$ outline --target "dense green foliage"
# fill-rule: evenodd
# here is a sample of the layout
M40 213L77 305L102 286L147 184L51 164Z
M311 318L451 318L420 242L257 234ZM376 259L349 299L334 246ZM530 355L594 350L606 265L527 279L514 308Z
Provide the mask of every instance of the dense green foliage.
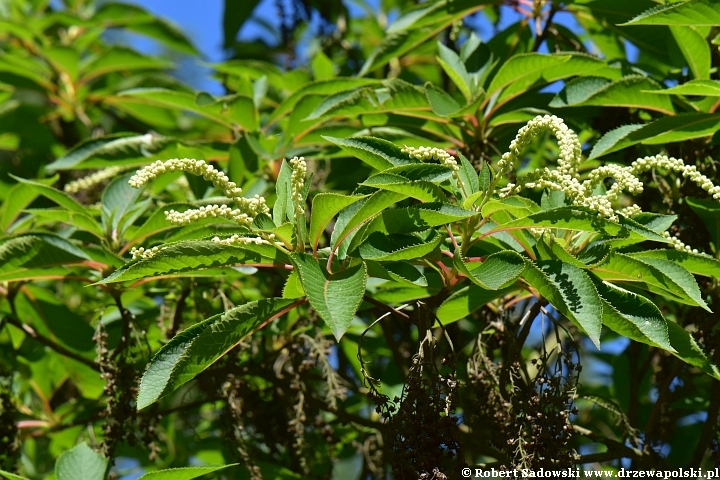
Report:
M293 15L282 9L279 47L234 41L258 2L226 2L225 46L234 58L211 67L228 94L220 97L193 90L171 75L172 62L108 42L108 28L144 35L183 55L198 54L180 30L136 6L75 0L54 11L44 0L12 0L0 5L0 421L0 475L9 478L105 479L143 470L143 478L391 478L457 478L463 466L522 468L708 468L720 462L720 242L720 189L715 160L720 142L719 8L710 0L669 3L647 0L509 1L447 0L422 2L384 0L380 11L351 16L341 2L291 1ZM521 17L483 42L472 29L479 24L498 25L511 8ZM638 59L628 60L629 43L638 47Z

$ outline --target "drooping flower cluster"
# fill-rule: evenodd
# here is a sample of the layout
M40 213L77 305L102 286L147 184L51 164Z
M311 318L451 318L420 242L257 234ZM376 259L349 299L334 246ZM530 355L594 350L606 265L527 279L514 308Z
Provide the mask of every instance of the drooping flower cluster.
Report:
M242 244L240 245L252 244L259 245L264 244L271 245L273 241L276 245L282 245L282 242L274 242L275 236L274 234L269 234L267 238L257 237L246 237L236 234L235 234L230 237L222 239L216 236L211 240L222 245L229 245Z
M113 166L98 171L90 175L67 183L64 187L64 191L68 193L77 193L82 190L84 190L101 183L116 176L129 168L126 166Z
M201 176L205 179L212 182L214 186L223 192L225 196L235 201L239 208L233 209L225 205L211 205L189 210L184 212L177 212L173 210L166 212L166 218L171 222L177 225L185 225L200 219L210 217L222 217L234 220L241 225L251 225L258 214L269 212L265 199L257 195L253 198L242 198L242 190L233 182L229 180L228 176L203 160L187 159L174 159L166 161L157 161L141 169L128 181L133 188L139 188L159 175L168 172L181 171Z
M267 211L263 198L258 196L249 199L243 198L245 209L234 209L226 205L213 205L203 206L197 209L192 209L182 212L171 210L164 212L168 221L176 225L186 225L198 220L208 218L216 218L221 217L233 220L240 225L247 226L252 225L255 216L259 213L266 213Z
M135 175L129 180L129 184L135 188L140 188L151 180L155 179L158 175L168 172L181 171L204 177L204 179L212 182L214 186L223 192L226 197L233 199L238 199L242 198L242 190L233 182L231 182L225 173L218 170L213 166L208 164L203 160L187 159L173 159L165 161L157 161L137 171Z
M305 180L307 173L307 165L304 157L295 157L289 161L289 163L293 169L292 175L291 177L292 199L295 205L295 212L298 216L305 213L303 205L303 196L302 192L305 184Z
M161 248L157 246L150 248L146 249L143 247L138 247L140 248L133 247L130 252L133 260L140 259L148 259L154 256L157 252L161 250Z
M453 169L456 173L459 169L457 162L453 156L448 153L443 149L432 147L408 147L406 144L401 150L401 152L406 154L413 158L422 162L434 160Z
M516 137L509 146L509 151L502 155L498 165L501 170L500 174L511 171L524 150L531 141L542 132L550 129L557 139L560 152L558 162L558 172L562 175L575 175L581 159L582 148L576 134L568 127L561 118L553 115L547 115L536 117L520 129Z
M498 191L504 197L517 193L524 187L535 188L546 188L564 192L574 205L585 207L612 221L619 221L618 214L629 216L641 213L641 208L635 204L616 210L613 205L624 191L634 195L642 193L644 187L638 176L642 173L656 168L678 172L708 192L715 200L720 200L720 186L715 186L710 179L701 173L692 165L685 165L682 160L663 155L649 156L635 161L630 166L606 165L594 169L582 183L578 178L578 167L582 160L580 143L576 135L558 117L546 115L537 117L520 129L509 150L498 163L502 173L510 171L524 149L534 137L546 129L550 129L559 140L560 153L557 169L542 168L528 175L520 185L510 183ZM698 252L665 232L665 236L673 247L679 250L694 253ZM610 177L614 182L604 195L593 195L594 190Z
M436 161L445 166L450 167L453 171L453 177L457 180L458 184L463 191L466 191L459 173L459 167L456 159L446 151L442 149L433 147L420 147L416 148L405 145L401 150L401 152L407 154L411 157L422 162L429 161Z

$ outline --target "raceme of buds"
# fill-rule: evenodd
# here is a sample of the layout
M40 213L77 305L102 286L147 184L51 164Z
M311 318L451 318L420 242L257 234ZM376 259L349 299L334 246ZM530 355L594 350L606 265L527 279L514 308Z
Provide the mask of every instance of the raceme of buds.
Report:
M245 237L235 234L230 237L222 239L216 236L211 240L222 245L230 245L241 244L239 245L254 244L259 245L264 244L271 245L273 241L277 246L278 245L283 246L282 242L274 242L275 234L269 234L267 238L257 237Z
M433 160L437 161L441 164L451 167L456 173L459 169L457 162L453 156L442 149L433 147L419 147L417 148L405 146L400 151L409 155L410 157L420 161L428 161Z
M181 171L198 175L211 182L229 198L234 200L239 208L233 209L225 205L214 205L206 206L181 212L171 210L165 213L167 220L177 225L185 225L197 220L209 217L224 217L235 221L239 224L247 226L251 225L258 214L269 212L265 199L257 195L253 198L242 197L242 191L235 183L230 181L225 173L208 164L204 160L186 159L175 159L164 161L157 161L137 171L135 175L128 181L133 188L139 188L159 175L168 172Z
M525 148L532 140L542 132L548 129L556 136L560 150L558 162L558 171L563 175L575 175L581 159L581 145L575 133L569 129L562 119L553 115L546 115L536 117L520 129L516 137L509 146L509 151L504 154L498 163L501 173L511 171Z
M141 169L129 180L129 184L135 188L140 188L151 180L155 179L158 175L168 172L181 171L200 176L207 180L212 182L214 186L222 191L228 198L235 199L240 199L243 191L233 182L230 181L226 174L218 170L213 165L207 164L204 160L186 159L173 159L165 161L157 161Z
M559 140L560 156L557 169L542 168L528 175L521 186L510 183L498 191L504 197L518 193L523 187L536 188L545 188L561 191L576 205L585 207L612 221L619 221L617 214L632 215L642 212L638 206L632 206L616 211L611 203L617 200L624 190L632 194L643 193L643 183L637 178L642 172L657 168L670 170L680 173L707 191L715 200L720 200L720 187L716 186L694 166L685 165L681 160L661 155L643 158L633 162L630 166L610 165L601 166L593 170L585 181L579 182L577 170L581 160L581 145L575 134L558 117L547 115L536 117L518 131L518 135L511 143L509 152L504 154L498 164L502 171L509 171L525 147L532 141L533 137L550 128ZM595 188L603 183L608 178L612 178L614 183L604 195L592 195ZM677 248L677 242L672 244ZM684 246L680 249L686 250Z
M459 167L455 158L444 150L439 148L431 147L420 147L416 148L405 145L400 151L409 155L410 157L420 161L428 161L433 160L437 161L442 165L452 168L454 177L464 191L464 186L461 178L459 174Z
M113 166L98 171L85 177L67 183L64 187L64 191L68 193L78 193L79 191L87 189L114 177L129 168L125 166Z
M296 215L300 215L304 214L303 201L303 197L302 193L307 172L307 165L304 157L295 157L289 161L289 163L293 169L291 178L292 198L295 204Z
M133 247L130 252L133 260L140 259L148 259L155 255L161 248L156 246L148 249L141 247L137 248Z
M264 198L258 196L248 199L244 198L238 199L243 209L233 209L225 205L213 205L203 206L197 209L192 209L182 212L171 210L164 212L168 221L176 225L186 225L198 220L208 218L216 218L221 217L233 220L240 225L248 226L252 225L255 216L260 213L267 213L267 207Z

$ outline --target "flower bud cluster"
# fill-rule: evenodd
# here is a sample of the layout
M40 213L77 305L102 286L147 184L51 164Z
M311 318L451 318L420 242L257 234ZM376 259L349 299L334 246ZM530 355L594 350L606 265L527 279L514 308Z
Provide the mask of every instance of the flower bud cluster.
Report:
M550 129L557 139L560 151L558 163L558 171L562 174L576 175L581 158L581 145L575 133L569 129L562 119L553 115L537 116L520 129L516 137L509 146L509 151L502 155L501 159L498 163L501 173L511 171L522 153L529 143L538 135L545 130Z
M643 157L637 160L629 167L630 171L633 175L638 175L643 172L656 168L666 169L680 173L695 183L706 191L716 200L720 200L720 186L715 186L709 178L698 171L696 166L692 165L685 165L682 160L662 155Z
M626 207L625 207L619 211L621 214L627 217L630 217L637 214L642 213L642 210L640 206L636 205L631 205Z
M409 155L410 157L420 161L428 161L432 160L437 161L442 165L452 168L456 173L459 169L457 162L453 156L448 153L443 149L432 147L419 147L417 148L405 146L401 150L401 152Z
M245 237L235 234L230 237L222 239L216 236L211 240L222 245L232 245L239 244L243 245L252 244L259 245L263 244L272 245L271 241L277 245L283 245L279 242L274 242L275 236L274 234L268 234L267 239L260 237Z
M707 255L703 252L699 252L698 250L691 247L683 243L682 241L675 237L671 236L669 232L665 231L662 235L669 240L670 245L677 250L682 251L694 254Z
M181 171L200 176L207 180L212 182L214 186L222 191L228 198L235 199L240 199L243 191L233 182L231 182L225 173L218 170L213 166L208 164L203 160L187 159L173 159L165 161L157 161L141 169L129 180L129 184L135 188L140 188L151 180L155 179L158 175L168 172Z
M156 246L148 249L146 249L143 247L138 247L140 248L133 247L130 252L133 260L140 259L148 259L154 256L161 248Z
M302 193L307 173L307 165L304 157L295 157L288 162L294 170L291 177L292 199L295 204L296 215L301 215L305 213L303 206L303 197Z
M643 192L643 184L638 177L642 172L657 168L675 171L690 179L708 192L715 200L720 200L720 187L716 186L694 166L685 165L681 160L661 155L639 159L628 167L617 165L606 165L594 169L582 184L578 178L578 166L581 161L581 146L575 134L558 117L546 115L537 117L521 128L510 146L509 152L504 154L498 164L501 169L500 173L509 171L524 149L534 137L546 129L551 129L559 141L560 155L557 169L551 170L547 168L539 169L529 175L521 185L510 184L498 191L502 198L519 192L523 187L538 188L545 188L562 191L576 205L586 207L597 212L599 216L615 221L620 220L611 202L617 201L623 190L635 195ZM593 195L594 189L608 178L612 178L615 182L604 195ZM629 206L618 211L624 215L632 215L642 212L638 206Z
M129 168L125 166L113 166L98 171L85 177L67 183L64 187L64 191L68 193L78 193L79 191L87 189L114 177Z
M264 202L264 198L257 196L254 198L248 199L242 198L245 208L243 209L233 209L225 205L213 205L203 206L197 209L191 209L184 212L179 212L172 210L165 212L166 218L168 221L176 225L186 225L198 220L208 218L216 218L220 217L230 219L235 221L240 225L248 226L252 225L255 216L259 213L264 213L268 210Z

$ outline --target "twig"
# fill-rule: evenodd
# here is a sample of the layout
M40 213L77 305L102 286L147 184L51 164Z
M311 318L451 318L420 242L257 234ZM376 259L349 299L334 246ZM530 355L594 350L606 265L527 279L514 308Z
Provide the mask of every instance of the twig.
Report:
M532 49L533 52L537 52L539 48L542 43L546 38L554 16L558 11L555 6L555 4L552 4L549 14L544 27L541 33L536 37L535 42Z
M93 361L86 358L70 350L37 332L30 326L13 317L6 314L5 317L8 323L22 330L24 333L40 343L65 356L81 363L97 371L100 371L99 365Z
M364 296L364 300L384 310L389 313L398 317L404 320L409 321L411 320L409 316L403 312L395 309L390 306L385 304L366 295Z

